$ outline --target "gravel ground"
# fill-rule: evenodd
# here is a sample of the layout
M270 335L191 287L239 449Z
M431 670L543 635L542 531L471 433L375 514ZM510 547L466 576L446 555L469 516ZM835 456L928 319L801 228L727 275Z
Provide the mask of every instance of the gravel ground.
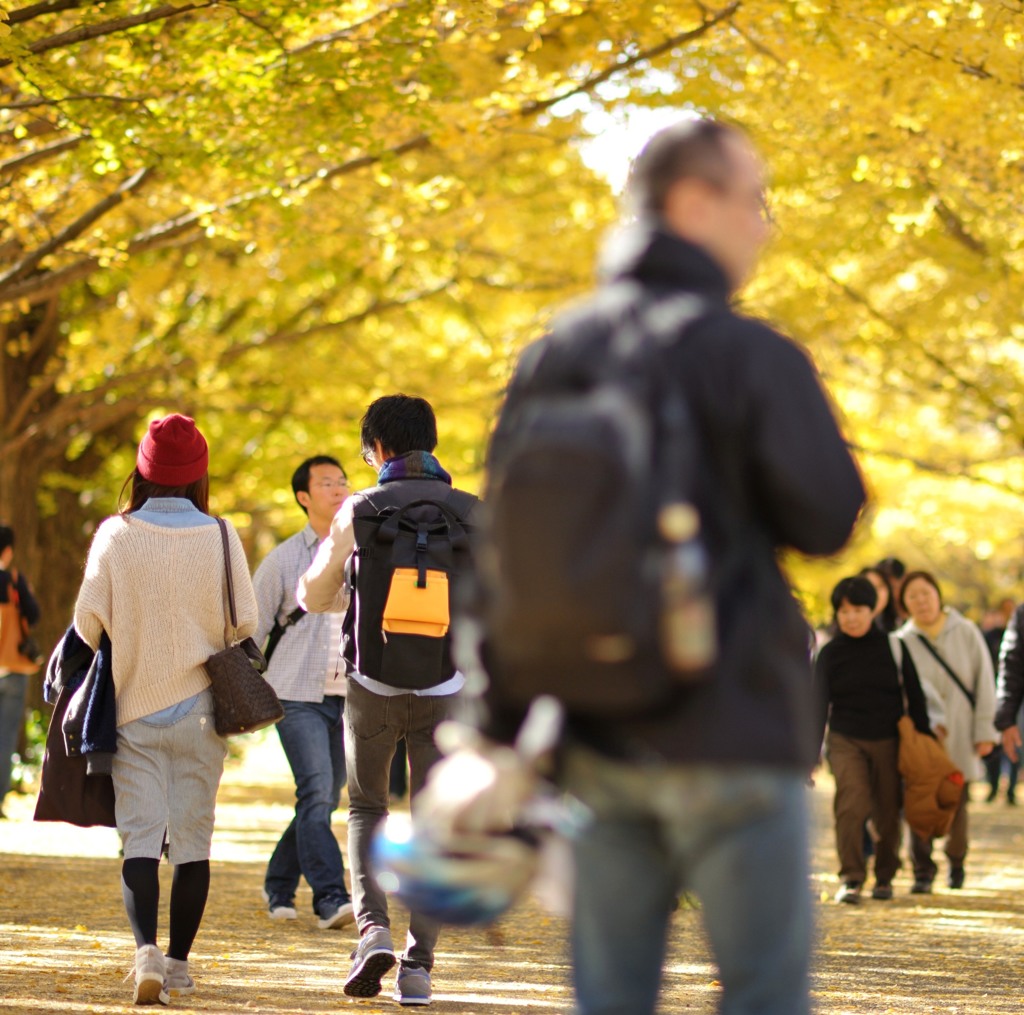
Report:
M1019 963L1024 954L1024 809L976 802L972 810L972 847L965 889L955 893L939 887L933 896L909 896L909 873L897 876L895 900L841 907L830 900L836 886L830 817L831 783L825 778L810 792L815 816L812 890L819 901L814 993L819 1013L1017 1013L1023 1008ZM299 891L299 920L283 924L268 921L259 895L265 859L290 815L291 788L275 737L258 740L244 761L230 766L221 790L209 907L191 959L199 990L192 998L174 999L172 1009L216 1015L235 1013L397 1012L387 979L384 994L372 1001L348 1000L340 990L354 942L352 930L319 931L311 913L309 889ZM112 1012L130 1008L131 985L121 981L131 966L133 947L121 905L116 836L109 830L32 823L32 798L10 796L6 807L12 818L0 823L0 1015ZM434 1011L475 1015L571 1011L564 923L531 901L517 907L495 930L447 930L441 938L434 977ZM674 919L660 1012L714 1013L718 996L715 971L701 929L699 912L683 908ZM395 912L396 943L403 937L404 914ZM340 815L335 828L344 844L344 818Z

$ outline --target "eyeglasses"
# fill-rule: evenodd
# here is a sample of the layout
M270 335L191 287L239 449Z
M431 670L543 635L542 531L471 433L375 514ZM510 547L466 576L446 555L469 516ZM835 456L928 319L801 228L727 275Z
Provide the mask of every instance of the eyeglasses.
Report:
M324 489L346 489L349 485L346 479L340 480L325 480L314 482L311 485L317 488Z

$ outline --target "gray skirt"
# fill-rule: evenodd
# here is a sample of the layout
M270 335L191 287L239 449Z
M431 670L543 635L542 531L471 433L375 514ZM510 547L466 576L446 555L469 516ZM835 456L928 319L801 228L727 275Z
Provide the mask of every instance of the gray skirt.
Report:
M214 730L212 695L208 690L201 693L189 713L170 725L155 725L142 718L118 727L117 749L112 768L117 828L122 840L125 859L144 857L158 860L166 832L169 844L169 860L173 865L209 859L213 831L216 796L227 750L226 743Z

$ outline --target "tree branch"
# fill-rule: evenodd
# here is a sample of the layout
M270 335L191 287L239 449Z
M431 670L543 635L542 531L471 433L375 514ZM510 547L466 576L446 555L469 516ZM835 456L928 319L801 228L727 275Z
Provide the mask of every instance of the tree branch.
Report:
M4 274L0 274L0 295L4 286L19 281L34 271L41 261L51 254L82 234L94 223L123 201L130 193L138 188L152 173L151 168L144 168L134 174L120 185L117 189L80 216L48 241L34 250Z
M91 139L91 135L84 134L47 145L28 153L0 163L0 179L7 174L19 171L75 148L85 141ZM5 184L10 181L4 179Z
M1016 418L1013 410L1001 404L979 385L957 372L953 365L912 338L905 328L875 308L869 299L847 284L840 281L827 269L823 269L826 278L851 300L864 308L872 318L882 324L895 334L910 344L927 360L957 382L961 387L974 393L981 404L985 406L997 416L1005 416L1012 419Z
M1020 497L1024 497L1024 491L1008 484L978 475L971 471L978 463L961 461L945 466L909 455L905 452L867 447L851 443L851 449L866 456L884 458L909 464L919 471L947 478L954 476Z
M12 25L24 23L45 15L92 5L84 0L43 0L43 1L8 13L8 23Z
M277 187L265 187L258 190L235 196L216 208L203 211L189 212L136 234L126 245L125 254L134 255L167 246L177 238L198 229L203 218L210 214L225 212L270 195ZM0 282L0 305L16 303L23 300L35 303L50 296L55 291L89 276L100 266L99 257L90 255L60 269L12 282L5 286ZM374 155L362 156L337 165L310 173L287 183L287 189L292 190L320 181L324 181L365 168L389 157L395 157L430 145L429 135L422 134Z
M586 78L577 85L562 94L545 99L528 103L520 109L520 115L529 116L542 112L562 101L578 95L591 93L596 87L622 72L630 69L645 61L654 59L679 45L702 36L722 22L731 18L742 5L742 0L734 0L730 5L703 21L698 28L682 33L607 67L603 70Z
M291 57L301 55L318 47L327 46L335 42L349 37L361 29L384 17L408 7L408 3L397 3L353 23L338 31L315 38L292 49L285 51L285 57Z
M454 283L455 279L447 279L437 285L390 299L375 299L363 309L337 321L328 321L295 330L282 329L269 336L242 344L233 344L227 348L218 360L218 366L225 367L233 363L250 351L306 340L314 335L352 327L375 315L382 314L394 309L399 309L443 293Z
M138 14L80 27L35 41L26 47L28 52L35 55L59 48L64 48L154 22L169 19L188 12L207 8L216 5L220 0L206 0L206 2L177 6L169 4ZM8 66L15 62L14 58L0 59L0 68Z
M116 95L104 93L78 93L57 99L39 97L34 99L26 99L0 105L0 110L9 110L13 111L29 109L45 106L58 106L65 103L71 103L81 101L107 101L117 103L142 104L157 97L153 95L136 97Z

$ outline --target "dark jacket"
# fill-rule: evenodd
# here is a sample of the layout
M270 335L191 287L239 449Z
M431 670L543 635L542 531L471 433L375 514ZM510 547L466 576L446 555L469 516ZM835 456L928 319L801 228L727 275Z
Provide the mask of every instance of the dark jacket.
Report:
M720 654L711 680L701 687L679 691L673 704L647 719L571 723L571 732L590 745L612 754L693 762L770 764L806 768L816 758L815 719L805 622L775 559L781 549L792 548L807 554L834 554L846 543L865 498L861 478L805 352L767 326L731 311L727 278L707 254L654 223L640 222L614 240L607 265L610 279L636 279L653 294L696 293L703 297L710 310L664 353L666 366L682 387L694 415L703 454L695 496L715 574ZM526 351L511 385L503 415L516 405L526 373L533 384L571 385L578 364L547 354L549 343L544 338ZM491 688L491 733L506 740L516 719ZM503 445L500 419L492 447L492 461Z
M815 665L815 690L819 701L818 740L823 736L826 723L833 732L858 739L873 741L898 737L897 723L905 711L897 664L890 649L889 636L874 625L864 637L855 638L839 633L820 650ZM924 693L910 653L903 652L903 684L907 700L907 711L917 729L923 733L931 733Z
M55 705L62 690L66 689L72 698L88 677L93 677L84 700L75 699L61 720L66 752L69 756L88 755L90 760L90 772L110 771L110 756L117 750L116 704L113 681L111 644L105 630L101 636L100 645L95 653L81 638L72 624L68 629L51 656L44 680L44 700Z
M71 626L55 650L48 664L44 688L45 699L55 705L48 729L34 819L40 821L63 821L82 826L115 826L113 785L109 772L110 753L116 749L116 716L113 712L112 676L109 672L109 663L103 664L102 657L110 658L110 644L104 633L99 651L96 655ZM76 690L82 686L94 661L109 682L103 706L92 709L93 728L89 734L84 732L90 710L87 703L80 716L83 732L75 735L90 741L88 746L102 749L89 753L72 753L67 750L65 717Z
M1016 608L1002 638L999 654L997 672L997 702L994 722L996 729L1002 731L1018 723L1018 715L1024 699L1024 604Z

